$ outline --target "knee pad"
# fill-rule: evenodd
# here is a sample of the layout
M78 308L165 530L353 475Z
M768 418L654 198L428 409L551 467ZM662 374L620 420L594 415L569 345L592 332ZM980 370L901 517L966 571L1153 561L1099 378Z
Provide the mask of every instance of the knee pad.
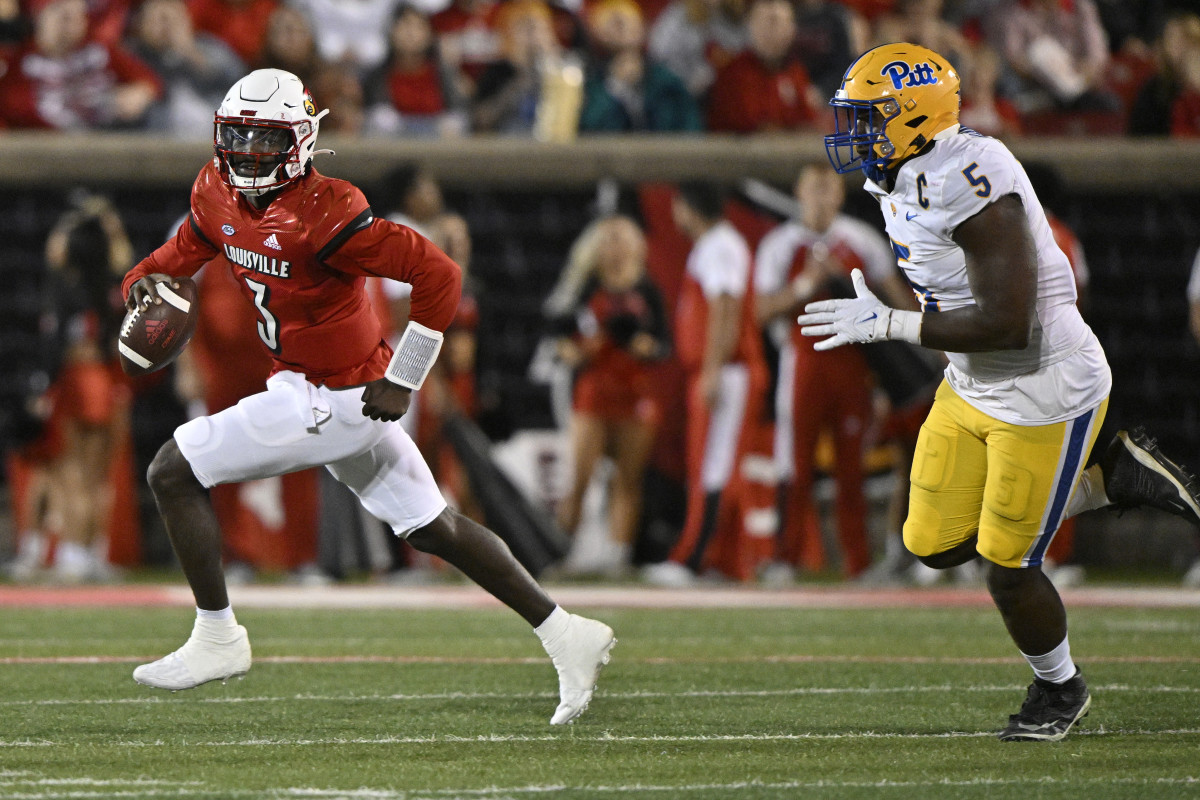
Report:
M210 451L219 446L222 438L219 433L219 429L213 424L210 417L197 417L181 425L175 430L174 437L185 457L194 454L199 455Z

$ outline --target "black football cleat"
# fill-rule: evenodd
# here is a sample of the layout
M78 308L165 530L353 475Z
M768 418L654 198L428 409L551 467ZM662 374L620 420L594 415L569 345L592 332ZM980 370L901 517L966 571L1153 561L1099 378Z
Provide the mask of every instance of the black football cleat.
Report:
M1117 433L1100 462L1107 496L1121 510L1145 505L1175 514L1200 528L1200 481L1185 468L1165 456L1156 443L1141 427Z
M1010 716L1008 726L997 735L1001 741L1059 741L1066 737L1073 725L1088 713L1091 703L1090 693L1078 668L1074 676L1063 684L1056 684L1037 678L1029 687L1026 698L1019 712Z

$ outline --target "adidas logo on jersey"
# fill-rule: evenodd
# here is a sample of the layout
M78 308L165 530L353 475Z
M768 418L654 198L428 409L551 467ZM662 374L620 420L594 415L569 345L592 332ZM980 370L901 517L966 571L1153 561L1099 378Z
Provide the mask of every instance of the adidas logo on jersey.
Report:
M275 250L283 250L275 234L272 234L264 240L263 245Z

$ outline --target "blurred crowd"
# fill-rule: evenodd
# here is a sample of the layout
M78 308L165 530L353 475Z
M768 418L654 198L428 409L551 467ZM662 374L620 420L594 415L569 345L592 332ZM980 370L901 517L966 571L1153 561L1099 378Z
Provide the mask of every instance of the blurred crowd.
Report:
M1200 137L1200 17L1186 0L775 0L0 0L0 127L67 130L150 130L188 139L208 136L213 111L229 86L249 69L274 66L299 75L330 114L321 127L351 136L449 137L480 133L533 136L555 142L594 132L752 133L825 129L824 105L854 57L873 45L902 39L925 45L948 58L962 75L963 124L992 135L1073 133Z

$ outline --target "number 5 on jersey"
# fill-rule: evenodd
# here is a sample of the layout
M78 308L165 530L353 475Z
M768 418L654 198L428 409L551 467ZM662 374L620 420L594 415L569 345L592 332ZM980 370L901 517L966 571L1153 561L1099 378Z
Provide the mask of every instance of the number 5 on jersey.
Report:
M269 287L261 282L246 278L246 283L254 295L254 304L262 318L257 325L259 336L270 350L274 353L279 353L278 332L278 319L268 310L267 305L270 295Z
M985 198L990 195L992 187L986 175L975 176L974 172L978 167L977 161L972 163L961 171L971 185L978 187L975 192L978 197Z

